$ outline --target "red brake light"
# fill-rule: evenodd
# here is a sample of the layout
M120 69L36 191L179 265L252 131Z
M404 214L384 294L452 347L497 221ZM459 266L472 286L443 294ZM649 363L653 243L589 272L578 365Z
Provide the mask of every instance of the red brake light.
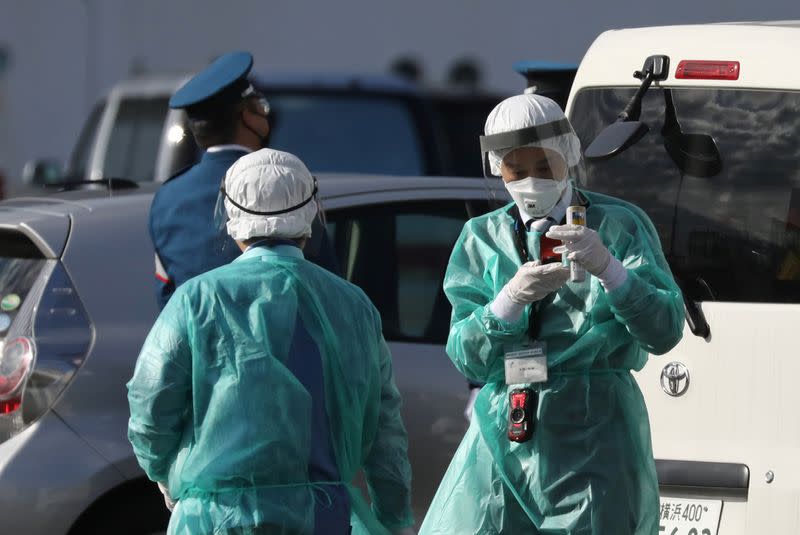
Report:
M675 79L699 79L722 80L735 80L739 79L740 65L738 61L719 61L697 60L681 60L677 67L675 75Z
M0 356L0 414L8 414L18 409L21 403L22 386L32 366L35 353L34 343L26 337L20 337L7 341Z
M20 408L21 402L21 398L12 398L14 399L4 400L0 401L0 415L4 414L8 414L13 412Z

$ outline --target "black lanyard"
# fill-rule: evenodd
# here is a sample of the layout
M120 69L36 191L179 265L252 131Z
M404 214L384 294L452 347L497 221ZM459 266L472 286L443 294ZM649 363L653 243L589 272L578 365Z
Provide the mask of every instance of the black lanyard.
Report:
M521 263L524 264L533 260L530 255L527 243L527 229L522 221L518 207L514 204L509 208L508 212L514 220L514 240ZM555 291L543 299L532 303L529 316L529 321L527 333L531 340L536 340L541 331L540 310L542 304L553 300L555 296Z
M515 244L522 264L524 264L531 261L530 254L527 243L527 231L523 222L522 221L518 207L514 204L509 208L508 212L514 220L514 232Z

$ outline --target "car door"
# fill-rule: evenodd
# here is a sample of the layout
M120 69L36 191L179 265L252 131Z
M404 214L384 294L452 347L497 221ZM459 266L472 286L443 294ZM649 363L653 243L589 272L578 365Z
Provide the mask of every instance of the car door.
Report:
M468 394L467 381L453 366L444 350L449 328L450 306L441 287L452 248L469 216L486 210L487 202L440 199L424 201L389 202L328 210L328 230L335 247L343 276L363 289L378 309L382 318L384 335L392 351L396 381L403 398L403 418L409 434L409 455L413 470L413 503L416 519L420 522L467 427L463 413Z

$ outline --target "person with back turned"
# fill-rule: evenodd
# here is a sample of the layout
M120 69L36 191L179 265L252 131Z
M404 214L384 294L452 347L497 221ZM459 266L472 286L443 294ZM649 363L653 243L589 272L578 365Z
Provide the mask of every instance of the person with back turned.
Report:
M229 218L224 228L243 253L232 262L191 279L176 289L145 341L127 390L130 408L129 435L137 459L149 478L159 484L172 511L168 534L271 535L345 535L349 533L399 535L413 534L410 495L411 474L407 453L407 435L400 415L401 401L393 376L391 355L383 336L378 312L360 288L304 259L304 250L318 211L316 181L297 156L264 148L239 159L228 171L220 194ZM362 468L373 507L368 506L352 481Z

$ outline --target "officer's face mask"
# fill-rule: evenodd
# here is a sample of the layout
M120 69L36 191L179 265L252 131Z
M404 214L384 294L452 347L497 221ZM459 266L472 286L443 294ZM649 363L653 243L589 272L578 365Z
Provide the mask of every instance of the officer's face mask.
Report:
M270 136L272 130L271 117L271 108L269 103L262 93L254 92L248 98L246 105L249 112L253 115L257 115L267 122L268 129L266 135L259 134L258 131L248 125L244 118L241 119L244 126L254 134L259 140L260 148L268 148Z

